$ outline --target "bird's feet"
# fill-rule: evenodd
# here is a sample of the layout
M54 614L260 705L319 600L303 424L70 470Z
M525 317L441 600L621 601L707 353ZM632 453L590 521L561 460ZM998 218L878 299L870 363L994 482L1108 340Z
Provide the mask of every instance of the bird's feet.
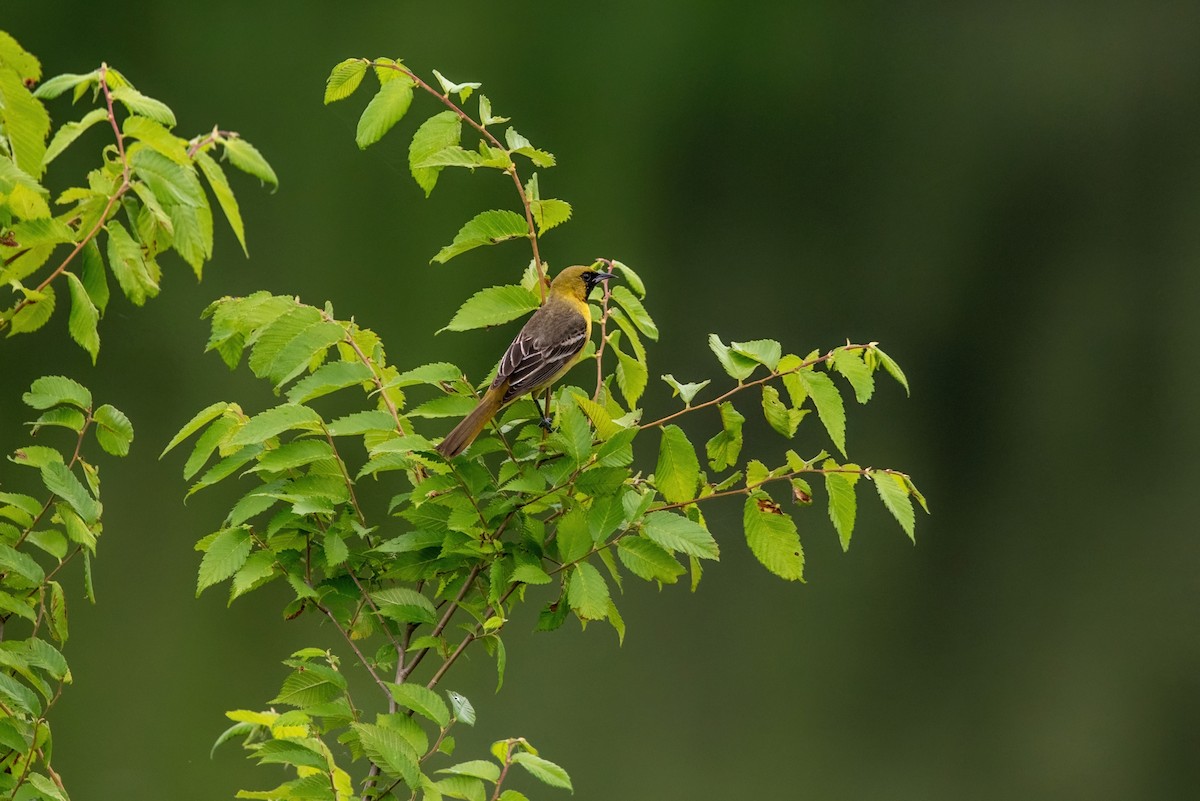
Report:
M539 422L539 426L548 433L550 433L554 430L551 419L548 417L542 417Z

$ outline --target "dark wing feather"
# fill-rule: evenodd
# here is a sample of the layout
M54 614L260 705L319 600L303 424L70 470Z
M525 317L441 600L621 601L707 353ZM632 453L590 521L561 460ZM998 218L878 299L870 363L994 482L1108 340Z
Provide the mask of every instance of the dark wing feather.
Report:
M544 315L542 320L532 319L514 340L502 358L493 388L507 381L509 386L504 398L504 402L544 386L564 371L584 347L587 337L587 325L583 316L574 313L561 315Z

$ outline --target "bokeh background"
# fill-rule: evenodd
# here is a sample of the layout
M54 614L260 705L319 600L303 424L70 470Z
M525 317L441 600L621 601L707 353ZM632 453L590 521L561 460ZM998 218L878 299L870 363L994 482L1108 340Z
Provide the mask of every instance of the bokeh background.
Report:
M460 756L472 759L493 739L522 734L571 771L579 799L1109 799L1194 797L1200 784L1197 497L1200 216L1200 6L1170 2L864 3L663 0L656 3L144 2L102 10L95 3L5 0L0 24L42 59L48 74L89 70L105 59L175 110L187 137L219 123L256 143L282 178L277 194L234 178L249 233L249 261L219 219L216 257L200 284L172 256L162 296L141 310L116 300L103 323L99 365L68 343L62 314L40 333L0 342L0 450L22 444L20 393L41 373L74 375L134 419L138 436L130 459L104 461L106 520L92 608L74 590L69 657L77 680L57 709L55 759L77 801L229 798L238 787L273 787L283 773L252 767L233 746L208 757L225 709L262 706L285 676L277 661L302 645L343 646L327 626L279 620L283 593L261 592L226 609L222 589L194 599L195 540L216 527L228 496L200 494L184 507L180 457L156 458L167 438L197 409L222 398L265 409L270 392L206 353L200 311L215 297L263 288L324 302L382 334L397 364L450 359L482 375L512 331L432 335L478 285L514 280L528 256L514 243L432 267L427 260L475 211L514 203L503 177L447 173L429 202L406 174L408 121L365 154L352 141L364 96L326 108L320 98L329 67L347 56L400 55L416 69L475 81L533 142L558 154L560 167L541 173L543 193L572 201L575 218L543 240L553 268L607 254L640 269L663 333L650 368L694 381L720 372L703 340L773 336L798 351L876 339L907 368L912 398L887 381L869 406L850 408L849 448L857 462L908 469L932 502L913 547L864 488L857 534L845 555L819 506L801 516L808 584L776 581L740 545L740 504L710 511L724 554L696 592L628 583L621 604L630 631L622 648L604 625L532 635L532 607L511 626L507 684L495 694L493 665L482 654L456 668L449 685L474 699L480 724L459 734ZM105 139L99 126L50 172L52 187L83 173ZM651 384L650 413L673 407L664 384ZM769 458L784 445L754 422ZM60 101L51 107L57 122L80 115Z

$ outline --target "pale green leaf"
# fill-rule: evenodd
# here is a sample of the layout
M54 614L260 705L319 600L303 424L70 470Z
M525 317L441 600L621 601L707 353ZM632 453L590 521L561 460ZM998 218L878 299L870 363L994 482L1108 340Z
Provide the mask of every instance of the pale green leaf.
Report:
M621 561L630 572L646 580L653 580L672 585L686 569L666 550L650 539L643 537L622 537L618 542L617 552Z
M224 155L233 166L277 188L279 184L277 176L269 164L257 149L244 139L231 137L222 139Z
M712 380L707 380L697 383L681 383L670 374L666 374L659 377L664 381L673 389L673 396L678 396L684 401L685 405L690 406L691 402L699 391L709 384Z
M134 434L133 426L125 414L111 405L105 404L96 409L93 418L96 425L95 432L98 443L107 453L117 456L127 456Z
M706 442L706 453L710 467L714 470L719 471L732 467L737 463L743 442L742 429L745 419L729 401L717 404L722 424L722 431Z
M196 153L195 157L196 163L205 177L244 253L248 255L245 238L244 225L238 204L224 172L216 160L205 152L201 151Z
M96 124L107 119L107 110L103 108L96 108L87 113L78 121L68 122L59 127L51 139L43 157L43 168L48 165L87 130Z
M227 410L233 405L224 401L211 404L199 412L186 424L174 436L160 454L160 458L179 444L185 439L193 434Z
M759 365L757 361L739 353L724 344L716 334L709 334L709 347L717 357L722 366L729 375L740 382L749 377Z
M907 484L902 476L880 470L876 470L870 474L879 495L885 506L898 522L911 539L915 542L915 514L911 501Z
M567 598L571 609L583 620L601 620L607 617L610 596L606 582L597 569L588 562L577 563L571 572L567 588Z
M569 776L565 770L556 764L526 751L513 755L512 763L519 764L529 772L533 777L550 786L574 791Z
M10 147L12 157L18 167L33 178L40 178L44 169L43 163L50 126L49 116L45 108L31 93L15 70L0 68L0 121L3 125L3 132Z
M517 213L506 210L492 210L480 213L461 228L450 245L444 247L432 258L434 262L443 263L466 251L485 245L490 245L516 238L523 238L529 234L525 218Z
M56 292L52 286L48 285L38 293L32 290L26 290L27 299L24 305L9 319L9 337L13 336L19 333L28 333L38 330L47 323L52 315L56 305Z
M221 530L209 543L202 559L198 574L197 597L207 588L231 577L245 564L253 545L249 531L243 527Z
M367 70L368 63L362 58L350 58L335 65L327 79L323 102L327 105L350 96L359 86Z
M612 298L626 313L641 332L651 339L657 341L659 334L657 327L639 299L626 287L620 284L611 287Z
M443 150L457 146L461 138L461 120L455 112L448 110L434 115L425 121L415 132L409 148L409 163L412 176L428 197L432 191L442 168L441 166L417 166L423 162Z
M804 559L799 538L794 520L764 493L758 492L747 498L744 507L743 524L748 545L755 556L770 572L787 580L803 580Z
M871 370L866 364L858 351L843 349L839 349L834 352L831 363L835 370L847 379L855 393L856 400L861 404L867 403L873 394L875 386Z
M130 113L148 118L172 129L176 124L176 119L173 112L166 104L145 95L128 85L112 89L111 94L113 99L123 104Z
M505 323L523 316L537 309L540 304L540 299L536 294L519 285L505 285L485 288L476 293L461 306L452 319L442 330L463 331Z
M359 361L348 362L342 361L323 365L309 375L304 377L291 386L286 394L290 403L302 403L344 388L371 381L373 374L371 368Z
M449 725L450 711L446 704L437 693L419 684L412 683L396 684L388 682L387 687L394 700L400 705L415 712L442 727Z
M356 133L356 143L360 149L364 149L380 140L404 116L411 104L413 95L413 84L406 75L401 78L383 83L364 110L358 122Z
M838 534L843 550L848 550L855 522L856 514L855 475L836 472L825 472L825 484L828 496L828 514ZM825 469L836 468L836 463L826 462Z
M64 403L73 405L85 411L91 408L92 398L90 391L74 380L61 376L44 376L34 380L29 391L22 396L22 402L35 409L42 410Z
M808 394L812 398L818 414L831 439L840 452L845 455L846 420L843 400L832 380L827 374L809 370L795 372Z
M311 431L320 430L323 422L318 414L311 408L295 404L283 404L255 415L236 433L225 443L230 447L261 443L287 430L296 429Z
M695 557L714 560L719 558L719 547L707 529L700 524L680 515L669 512L652 512L643 519L643 531L646 536L661 546L671 551L679 551Z
M68 270L67 276L71 299L71 308L68 324L68 329L72 339L90 354L93 364L97 358L100 342L97 328L99 313L79 278Z
M700 468L695 449L681 428L675 425L667 425L662 427L662 435L656 468L654 474L654 484L666 500L671 503L680 503L694 500L700 479Z

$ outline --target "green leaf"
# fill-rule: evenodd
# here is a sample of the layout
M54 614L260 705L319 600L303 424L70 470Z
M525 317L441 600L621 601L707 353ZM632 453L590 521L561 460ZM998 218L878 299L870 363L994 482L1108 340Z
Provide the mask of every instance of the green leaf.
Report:
M443 91L443 94L448 97L451 93L459 93L460 102L465 102L470 96L475 89L481 88L481 83L477 82L473 82L455 83L444 77L436 68L433 72Z
M904 387L907 396L911 394L907 380L905 375L898 364L889 356L876 346L873 351L886 371L899 383Z
M42 410L64 403L73 405L85 411L91 408L92 398L90 391L74 380L60 376L44 376L33 381L30 390L22 396L22 402L35 409Z
M173 128L177 123L173 112L166 104L145 95L128 85L124 85L111 90L112 99L123 104L130 113L149 118L169 128Z
M643 537L622 537L618 542L617 552L621 561L631 573L645 580L653 580L672 585L686 570L671 554L653 541Z
M523 316L540 307L540 300L536 294L519 285L505 285L485 288L476 293L463 304L442 331L463 331L505 323Z
M556 161L554 156L549 152L535 148L529 140L520 134L514 128L510 127L505 131L505 138L509 152L526 156L536 167L547 168L555 166Z
M108 232L108 258L112 272L123 292L130 301L139 306L143 305L147 299L155 297L159 291L159 285L146 261L141 247L118 220L112 219L105 225Z
M458 145L461 138L461 120L454 111L448 110L434 115L425 121L415 132L409 148L409 163L412 176L428 198L437 182L442 166L423 167L418 165L439 152Z
M594 544L584 510L579 505L574 505L558 522L556 537L561 564L570 564L576 562L589 554Z
M96 241L92 239L86 243L81 253L82 263L82 282L90 297L102 316L104 314L110 295L102 256Z
M582 620L601 620L607 617L610 597L607 585L599 571L588 562L579 562L571 572L567 588L567 596L570 607Z
M39 292L32 290L25 290L27 297L27 302L12 317L9 322L9 337L20 333L29 333L40 329L52 316L56 303L56 293L52 286L47 285Z
M643 532L650 539L670 551L679 551L699 558L715 560L719 558L719 546L706 528L700 524L680 515L669 512L652 512L645 517L643 523Z
M346 436L362 434L370 432L390 432L395 430L396 422L389 412L381 410L370 410L355 413L339 418L327 425L327 430L333 436Z
M39 716L42 711L41 704L33 691L6 673L0 673L0 696L8 707L16 710L31 718Z
M413 95L413 84L407 76L402 76L383 84L364 110L358 122L356 134L356 143L360 149L364 149L380 140L404 116L411 104Z
M249 531L243 527L221 530L208 545L201 562L198 574L197 597L209 587L231 577L245 564L253 545Z
M499 780L501 768L494 763L484 760L472 760L438 770L437 773L443 773L473 777L495 784Z
M277 188L279 184L278 179L274 171L258 150L243 138L226 138L222 140L225 156L233 166Z
M462 253L481 246L490 245L516 238L523 238L529 234L525 218L517 213L506 210L491 210L479 213L461 228L450 245L444 247L433 257L432 262L444 263Z
M669 503L680 503L694 500L700 479L700 468L695 449L681 428L675 425L667 425L662 428L662 435L657 464L654 475L654 484Z
M43 162L46 147L45 143L50 127L49 115L44 107L31 93L15 70L0 68L0 118L13 160L20 169L35 179L41 177L44 169Z
M449 724L450 716L450 710L438 694L422 685L411 683L397 684L385 682L394 700L400 705L411 710L435 723L440 727L444 728Z
M66 272L71 299L71 309L68 324L68 330L73 340L89 353L94 365L96 360L100 344L97 328L99 313L81 281L73 272Z
M558 199L538 199L530 201L530 210L540 235L553 228L569 220L572 214L572 208L568 202Z
M796 373L808 394L812 397L819 416L831 439L841 453L845 456L845 412L842 398L832 380L827 374L808 370L802 370Z
M45 578L43 570L34 559L27 554L17 550L6 544L0 542L0 571L9 572L21 576L31 585L36 586L41 584Z
M611 287L612 297L625 312L640 331L651 339L657 341L659 334L657 327L640 301L631 291L622 285L619 284Z
M764 339L745 342L731 342L730 348L736 354L750 359L763 365L774 372L780 360L782 352L780 343L774 340Z
M803 580L804 558L794 519L783 512L765 493L756 492L745 500L743 520L747 543L757 559L772 573L787 580Z
M834 352L831 363L835 370L845 377L854 390L856 399L861 405L867 403L873 394L875 386L871 370L866 364L857 350L839 349Z
M65 92L85 84L89 85L97 81L98 74L95 70L85 74L62 74L49 79L41 83L34 92L35 97L45 100L56 98Z
M856 512L856 504L855 485L858 475L835 472L825 472L825 483L829 501L828 514L837 532L844 551L848 549L855 522ZM825 469L837 468L836 463L826 462Z
M742 429L745 419L733 406L731 402L718 403L718 407L723 429L706 443L706 453L710 467L717 472L736 465L743 443Z
M122 129L126 137L134 138L176 163L186 167L192 165L187 150L187 142L171 133L159 123L145 117L130 116L123 122Z
M248 255L245 238L244 225L238 204L224 172L216 160L203 151L195 153L195 161L204 175L226 218L245 254Z
M275 554L270 551L256 551L251 554L243 565L235 574L231 583L229 603L241 596L264 584L269 580L277 576Z
M707 380L697 383L681 383L670 374L666 374L659 377L673 388L673 397L678 396L682 399L686 406L690 406L691 402L699 391L709 384L712 380Z
M50 597L48 608L51 632L54 638L61 644L65 643L68 638L68 628L67 605L64 592L60 584L56 581L49 581Z
M473 706L469 700L464 696L454 691L447 691L453 713L454 718L468 726L474 726L476 721L476 714Z
M230 403L221 401L214 403L200 411L189 420L171 440L160 454L160 458L194 433L232 407Z
M63 462L51 461L41 467L41 475L43 483L48 490L65 501L89 524L95 523L100 514L100 505L85 488L67 466Z
M452 798L463 799L463 801L488 801L484 785L482 781L473 777L461 776L448 776L432 785L434 792L439 793L437 797L446 796ZM427 789L422 801L432 800L431 795Z
M405 587L390 587L370 593L371 598L379 608L381 614L385 617L402 622L423 623L432 624L437 618L436 611L431 601L421 593Z
M897 474L876 470L871 473L871 477L875 484L878 493L885 506L912 540L915 542L915 515L909 494L908 486L903 477Z
M303 403L341 389L371 381L373 374L371 368L359 361L348 362L343 361L328 363L296 382L286 393L289 403Z
M366 61L360 58L351 58L341 62L334 67L327 79L323 102L327 105L350 96L359 86L367 70L368 65Z
M645 298L646 292L644 283L638 274L631 268L619 261L614 260L610 262L612 267L617 271L638 297Z
M644 392L648 382L648 369L644 363L626 354L616 346L616 338L610 341L613 343L613 349L617 356L618 362L616 373L617 384L629 407L633 409Z
M74 121L63 124L55 133L46 149L43 159L43 168L47 166L71 144L88 129L99 122L107 120L107 110L103 108L97 108L90 111L78 121Z
M111 405L105 404L96 409L93 418L97 426L95 432L98 443L109 454L122 457L128 454L130 445L134 437L134 432L131 422L125 414Z
M759 365L757 361L737 352L724 344L716 334L709 334L709 347L717 357L723 368L730 376L741 382L751 375Z
M255 415L236 433L225 443L230 447L251 444L259 444L287 430L296 429L311 431L320 430L323 422L318 414L309 407L293 404L283 404Z
M573 791L570 778L565 770L556 764L533 754L529 752L524 751L516 754L512 758L512 762L520 765L524 768L535 778L548 785Z
M770 385L764 384L762 388L762 405L765 418L772 428L784 436L789 438L793 437L800 422L806 415L808 410L796 409L789 408L781 401L778 390Z

